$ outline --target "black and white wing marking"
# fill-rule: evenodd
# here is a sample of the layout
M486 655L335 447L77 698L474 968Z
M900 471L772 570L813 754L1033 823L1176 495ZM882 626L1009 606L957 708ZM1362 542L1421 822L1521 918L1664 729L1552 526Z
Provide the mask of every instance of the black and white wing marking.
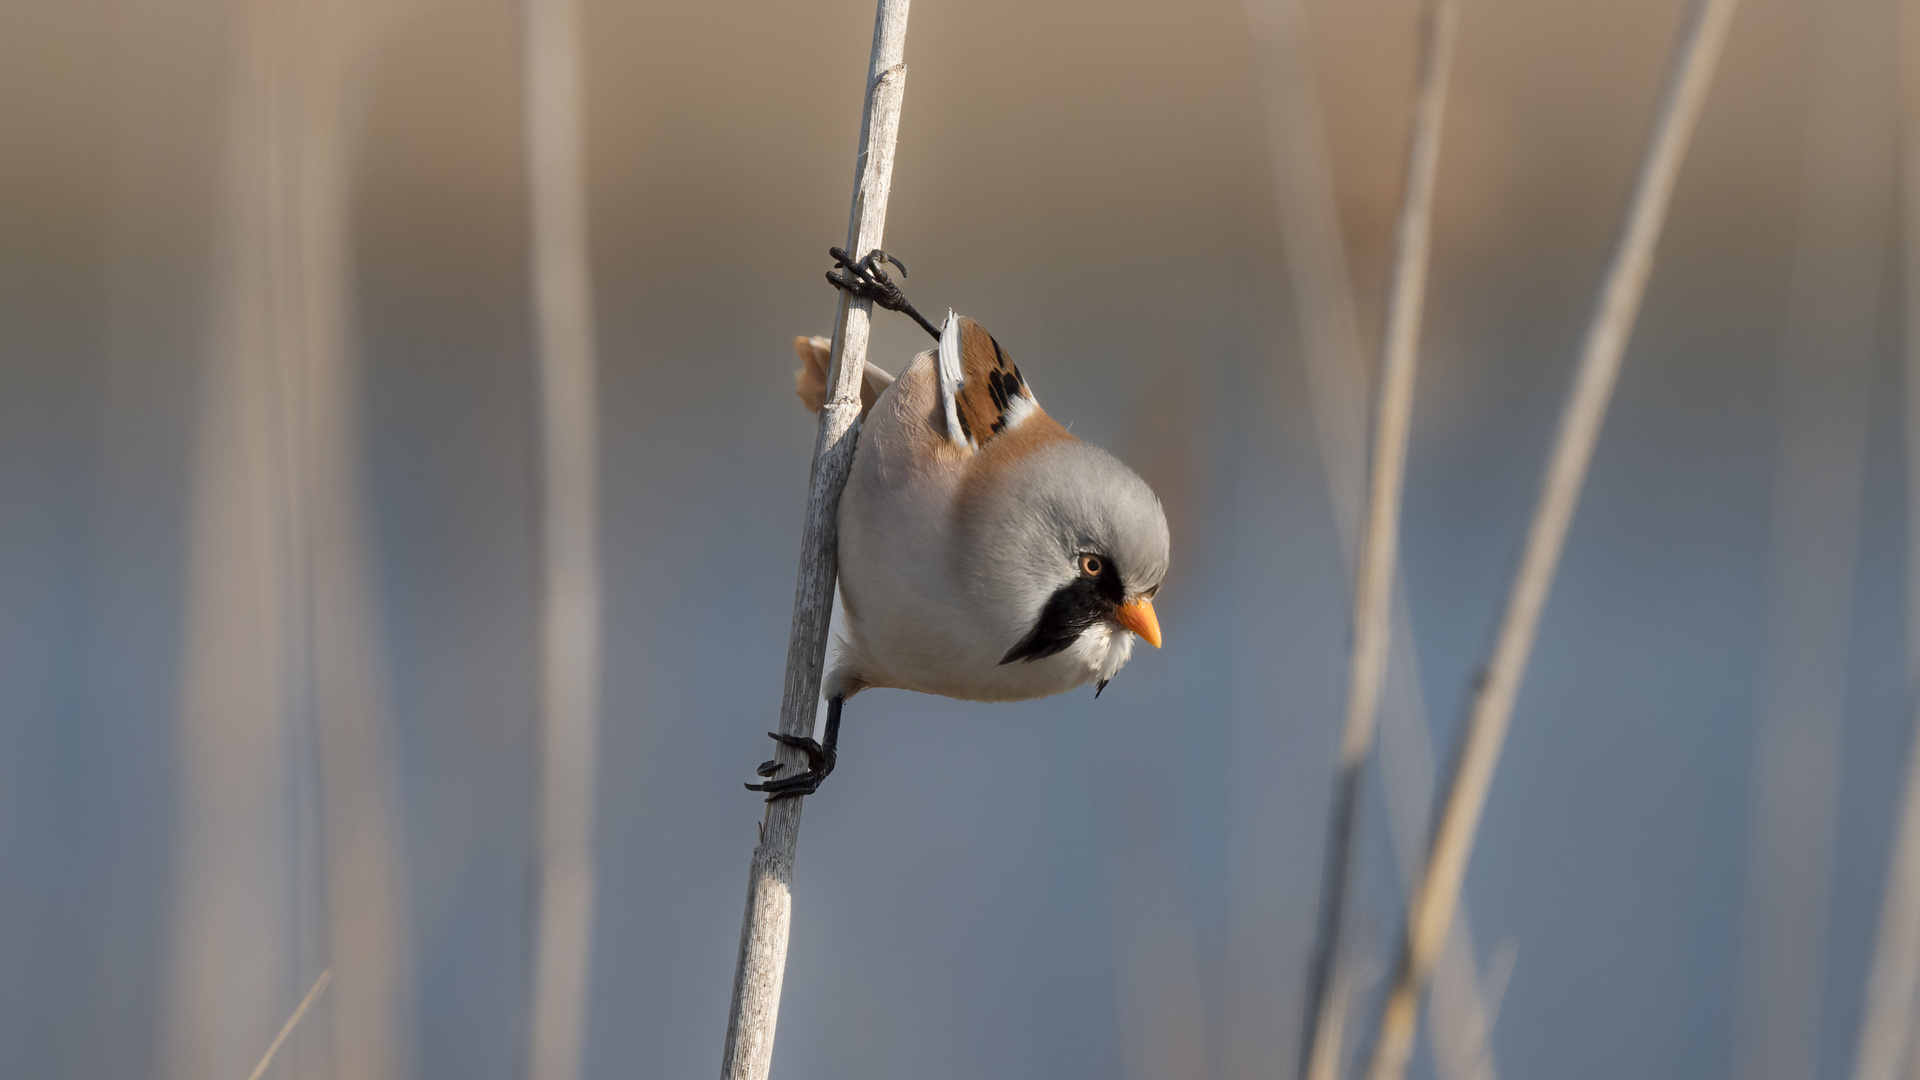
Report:
M972 319L958 316L950 311L942 331L938 352L938 365L941 397L948 435L953 442L974 449L1002 434L1015 429L1041 409L1016 365L986 330Z

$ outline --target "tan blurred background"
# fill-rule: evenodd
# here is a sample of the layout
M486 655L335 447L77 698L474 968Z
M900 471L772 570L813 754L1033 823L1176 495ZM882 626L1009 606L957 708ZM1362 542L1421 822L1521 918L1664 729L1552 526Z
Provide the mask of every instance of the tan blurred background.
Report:
M1292 1069L1348 639L1346 585L1312 421L1263 118L1262 48L1239 4L917 2L887 240L923 310L953 306L993 328L1053 414L1149 474L1172 512L1176 561L1163 600L1166 649L1137 657L1108 691L1007 707L875 693L849 711L839 773L808 806L775 1071L789 1077L1270 1077ZM1785 1059L1800 1075L1849 1076L1910 734L1893 0L1748 0L1741 8L1677 194L1653 282L1556 588L1466 889L1496 1019L1491 1059L1509 1077L1749 1075L1756 1017L1793 1017ZM0 1074L29 1078L178 1074L184 994L260 954L180 930L194 891L188 693L195 483L232 264L233 141L264 0L8 0L0 9ZM605 671L595 847L599 877L583 1075L700 1076L717 1064L758 799L743 791L777 707L813 424L791 397L789 338L831 329L826 246L842 242L873 9L867 3L671 5L586 0L583 13L591 256L599 340ZM503 0L414 0L398 8L317 4L361 50L341 78L343 343L368 550L367 670L386 698L400 1074L471 1080L525 1072L535 864L535 471L518 10ZM1447 122L1402 552L1423 685L1442 761L1490 626L1683 7L1679 0L1466 0ZM1366 356L1377 341L1414 67L1414 0L1308 0L1307 25ZM253 1061L328 957L311 762L296 725L261 798L280 801L289 844L260 856L282 951L230 1055ZM1785 1003L1753 1002L1752 892L1774 866L1823 881L1787 919L1811 950ZM1371 800L1360 937L1378 978L1400 909L1383 806ZM1765 830L1769 723L1826 765L1777 844ZM1829 655L1807 699L1766 721L1796 649ZM909 321L882 317L873 359L896 370L923 342ZM271 1076L334 1076L337 1054L296 1040ZM1811 422L1799 411L1830 366L1843 390ZM1820 274L1845 272L1853 305L1821 308ZM1822 605L1824 637L1795 639L1801 604ZM1779 478L1800 445L1812 479ZM1780 599L1810 572L1833 587ZM1415 1070L1452 1076L1422 1043Z

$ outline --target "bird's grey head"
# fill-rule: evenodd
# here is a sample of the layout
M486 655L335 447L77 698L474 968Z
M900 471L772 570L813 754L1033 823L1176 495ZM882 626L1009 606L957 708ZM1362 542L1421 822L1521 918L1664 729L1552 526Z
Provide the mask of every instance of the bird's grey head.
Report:
M1167 574L1169 559L1168 526L1158 498L1138 475L1103 450L1070 437L1041 448L1005 471L991 497L982 499L968 516L980 531L963 542L972 554L962 559L976 586L1013 602L1017 635L1001 663L1039 660L1067 649L1090 630L1123 628L1159 646L1159 628L1150 603Z

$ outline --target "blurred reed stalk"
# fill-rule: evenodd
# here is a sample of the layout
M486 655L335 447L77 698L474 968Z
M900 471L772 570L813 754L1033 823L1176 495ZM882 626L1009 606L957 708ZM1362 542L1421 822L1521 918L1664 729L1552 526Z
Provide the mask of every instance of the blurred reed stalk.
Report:
M801 541L798 578L780 716L781 733L811 738L818 706L837 571L837 506L852 464L870 330L871 302L840 293L833 338L827 404L821 409ZM750 867L749 886L732 993L722 1071L724 1080L762 1080L769 1075L791 919L791 886L803 798L789 797L768 802ZM881 245L905 83L904 46L909 0L878 0L846 246L858 257ZM779 744L776 757L790 773L802 764L800 752Z
M1920 1048L1914 1044L1920 985L1920 8L1908 0L1898 8L1902 170L1905 364L1905 432L1908 489L1907 674L1909 705L1914 715L1905 788L1884 890L1852 1075L1855 1080L1898 1080L1905 1062L1910 1072L1920 1065Z
M581 1070L596 893L593 857L595 762L600 720L600 571L597 544L597 428L595 350L587 223L579 17L577 0L522 0L522 24L526 162L530 203L532 304L536 331L535 384L540 466L540 574L539 675L541 746L537 920L528 1076L536 1080L576 1080Z
M1341 548L1351 573L1357 570L1367 464L1367 378L1313 66L1313 52L1301 0L1248 0L1246 9L1256 49L1275 196L1295 315L1299 322L1314 428ZM1416 642L1396 567L1391 613L1393 621L1381 713L1381 761L1387 784L1388 824L1406 882L1412 882L1426 837L1434 769L1427 712L1419 681ZM1469 919L1463 910L1455 921L1435 979L1460 1030L1435 1033L1435 1061L1446 1080L1494 1080L1497 1072L1487 1040L1492 1014L1480 983ZM1353 989L1338 971L1331 985L1343 1008ZM1300 1060L1304 1068L1307 1031L1301 1031Z
M388 1080L409 1074L410 947L403 888L396 768L367 521L350 283L350 185L354 123L378 31L409 6L299 2L232 4L234 58L216 304L203 392L181 710L182 818L171 1064L178 1076L242 1075L299 987L282 956L300 957L302 942L322 939L338 978L327 1072L357 1080ZM325 931L300 916L318 893ZM317 860L295 856L316 832Z
M363 1080L396 1080L411 1074L411 950L403 870L398 772L368 511L360 382L351 295L350 190L359 96L377 43L376 24L395 17L396 6L306 0L282 6L278 16L285 78L279 81L275 191L284 232L276 281L276 351L290 371L288 410L297 415L296 504L305 514L305 571L310 582L314 724L317 737L327 939L335 980L331 1058L336 1075Z
M1892 0L1844 0L1817 8L1793 256L1781 355L1778 428L1754 747L1745 899L1734 1018L1734 1070L1751 1080L1811 1076L1818 1068L1840 788L1844 708L1864 486L1872 375L1893 198L1896 78Z
M1396 253L1373 409L1373 437L1365 514L1353 592L1353 635L1343 737L1329 818L1317 943L1309 971L1303 1034L1303 1075L1310 1080L1335 1080L1343 1046L1346 995L1335 986L1342 967L1353 867L1359 850L1359 804L1390 652L1401 499L1430 245L1432 208L1448 79L1458 18L1458 0L1436 0L1424 10L1419 81L1408 146L1407 173L1396 237Z
M332 968L326 968L321 973L276 1035L258 1063L249 1075L247 1080L260 1080L271 1065L281 1047L332 980Z
M275 189L275 28L272 12L258 5L233 5L227 13L231 34L212 320L201 370L189 524L176 747L179 789L177 859L169 947L166 1070L175 1079L245 1075L309 978L299 965L325 966L315 920L303 918L318 841L300 789L313 767L310 645L304 634L311 602L298 527L295 429L284 385L290 376L275 344L276 295L271 283L284 259L286 221L274 212L286 194Z
M1590 326L1491 654L1475 689L1457 759L1439 809L1426 864L1411 901L1381 1021L1366 1071L1371 1080L1399 1080L1405 1073L1421 996L1450 926L1473 841L1557 563L1647 283L1671 194L1733 15L1736 0L1696 0L1690 7L1682 38Z

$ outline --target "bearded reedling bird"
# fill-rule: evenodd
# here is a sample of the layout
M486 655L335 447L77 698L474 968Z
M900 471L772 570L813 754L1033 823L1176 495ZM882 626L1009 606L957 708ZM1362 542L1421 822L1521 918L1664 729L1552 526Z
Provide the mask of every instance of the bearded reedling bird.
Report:
M879 264L895 261L878 250L857 262L833 248L843 273L828 273L834 285L914 317L939 343L916 357L897 379L868 364L855 455L838 510L839 585L845 631L822 689L829 705L824 742L769 733L808 754L808 769L749 787L775 798L813 793L833 768L844 700L867 688L897 688L974 701L1007 702L1048 696L1093 683L1097 694L1128 660L1136 636L1158 648L1162 639L1152 602L1168 570L1169 538L1161 503L1143 480L1111 455L1078 439L1040 408L1019 370L984 327L951 313L938 330L907 303ZM816 413L825 404L829 347L826 338L795 339L802 366L795 380L801 401ZM772 778L782 766L769 760L758 772Z

